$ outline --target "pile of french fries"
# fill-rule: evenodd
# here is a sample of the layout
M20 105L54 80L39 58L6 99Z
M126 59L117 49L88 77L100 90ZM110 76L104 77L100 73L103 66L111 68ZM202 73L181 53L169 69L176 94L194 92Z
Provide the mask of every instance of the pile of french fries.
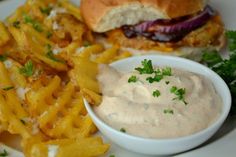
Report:
M17 9L14 13L3 22L0 22L0 132L7 132L20 135L23 138L21 144L26 157L46 157L54 154L55 157L81 157L98 156L104 154L109 148L109 144L104 144L101 137L94 136L97 130L86 110L83 103L83 96L93 105L99 105L102 99L99 86L96 80L96 76L99 72L99 64L108 64L114 61L131 56L131 53L121 51L118 45L105 50L104 45L96 44L92 33L83 22L79 8L65 0L27 0L25 4Z

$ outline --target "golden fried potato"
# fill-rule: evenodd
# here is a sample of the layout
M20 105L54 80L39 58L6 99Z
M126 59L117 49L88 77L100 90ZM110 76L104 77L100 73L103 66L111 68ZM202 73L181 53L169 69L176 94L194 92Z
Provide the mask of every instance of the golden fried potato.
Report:
M87 59L92 59L90 58L94 55L97 55L103 52L104 51L104 47L102 45L98 44L95 44L90 46L84 47L83 47L79 50L82 52L79 52L78 56L83 57Z
M54 76L43 88L41 83L36 82L36 85L32 85L32 88L26 95L29 111L32 117L34 117L38 119L39 128L48 136L54 138L61 138L65 137L70 138L86 137L90 135L96 131L96 128L91 119L86 113L85 115L85 110L82 98L80 94L77 94L74 85L70 82L65 85L62 85L61 80L58 76Z
M10 39L10 35L3 23L0 21L0 35L1 33L0 38L0 47L5 45Z
M95 62L103 64L107 64L111 62L110 61L118 55L118 53L119 47L117 46L113 46L112 48L108 49L99 55L95 60Z
M90 104L95 105L97 106L101 104L102 98L102 96L93 91L92 91L88 89L83 88L81 91L83 96Z
M28 114L21 104L20 100L17 95L16 92L14 85L10 78L9 73L6 68L4 64L0 62L0 88L1 86L0 93L0 122L5 123L7 123L7 130L11 133L16 134L20 134L21 136L26 138L30 136L30 133L21 121L23 118L28 117Z
M51 140L47 142L38 142L33 140L35 139L28 139L27 149L23 149L26 155L26 157L42 157L49 156L49 154L53 154L57 157L66 157L64 156L73 157L88 157L99 156L105 153L109 149L109 145L105 144L103 144L102 139L99 137L92 137L88 138L70 139L63 139Z
M6 26L0 21L0 118L0 132L4 131L14 134L19 134L22 138L22 146L26 157L42 157L49 156L51 148L57 151L55 157L62 157L66 156L75 157L86 157L104 155L109 148L109 145L103 143L101 137L93 137L97 129L85 108L83 101L83 97L87 99L92 105L98 105L102 102L102 97L97 79L100 64L108 64L114 61L131 56L130 52L122 52L118 46L114 46L106 50L103 45L95 43L92 31L84 24L80 13L80 9L72 4L67 0L27 0L25 4L21 6L10 16L6 20Z
M78 87L82 89L85 88L94 91L98 93L100 92L99 87L99 85L97 81L96 82L96 77L98 73L98 64L94 62L84 58L80 57L74 57L73 59L74 65L74 69L72 69L69 73L69 75L71 79Z
M60 0L60 2L59 2L62 6L64 8L72 15L78 19L76 20L83 21L80 10L79 8L75 6L68 2L68 0Z

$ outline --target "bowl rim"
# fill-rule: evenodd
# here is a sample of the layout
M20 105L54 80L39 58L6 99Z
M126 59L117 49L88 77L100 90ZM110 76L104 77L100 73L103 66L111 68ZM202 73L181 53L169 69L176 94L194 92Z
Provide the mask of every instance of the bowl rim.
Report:
M225 104L222 100L222 111L216 121L211 124L206 128L202 130L190 135L173 138L156 138L142 137L124 133L114 128L109 125L96 115L96 114L90 105L84 97L83 99L84 103L87 110L90 116L97 121L97 123L110 132L113 132L120 136L123 136L123 138L128 138L133 140L137 140L143 142L176 142L184 140L189 140L203 135L209 131L214 131L217 126L221 126L227 117L231 108L232 98L230 91L227 85L223 79L216 73L212 70L205 66L197 62L193 61L189 59L173 56L155 55L154 55L144 55L140 56L135 56L127 58L114 62L110 64L109 65L115 68L117 65L122 64L125 62L129 62L130 60L137 59L149 59L154 58L163 59L182 62L182 64L189 64L203 68L206 72L204 73L210 73L219 83L223 84L224 87L226 92L226 102ZM223 96L218 93L221 97L221 100ZM212 82L212 79L208 78L211 82ZM202 73L198 73L196 74L200 74Z

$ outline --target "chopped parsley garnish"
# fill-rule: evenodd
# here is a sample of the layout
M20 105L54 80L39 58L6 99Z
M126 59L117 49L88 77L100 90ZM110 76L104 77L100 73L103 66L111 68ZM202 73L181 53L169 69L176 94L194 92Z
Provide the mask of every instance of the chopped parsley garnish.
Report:
M8 87L1 88L6 91L13 89L15 88L12 86L10 86Z
M154 77L149 77L145 79L148 81L150 82L148 83L159 82L165 77L163 76L171 76L172 75L172 71L170 67L168 67L161 69L156 69L158 70L154 71L155 73Z
M28 61L27 61L23 67L19 69L20 74L24 74L22 75L29 77L33 75L34 71L34 66L32 61L30 60Z
M168 85L170 82L171 81L168 81L164 82Z
M42 8L41 6L40 10L42 13L46 15L50 15L50 13L52 9L52 7L48 7Z
M24 17L24 22L27 23L33 23L34 21L30 16L26 15L24 15L23 19Z
M49 31L48 31L46 35L46 36L48 39L52 37L53 33Z
M38 23L34 23L33 26L34 29L39 32L42 32L43 30L40 24Z
M66 63L61 59L57 58L56 57L53 53L51 45L47 44L46 47L47 49L46 56L50 59L56 62Z
M176 95L176 97L172 99L174 100L178 100L182 101L185 105L189 104L185 101L184 96L186 92L186 89L184 88L179 88L179 90L176 86L172 86L170 90L170 92Z
M150 60L144 59L141 63L143 67L138 67L134 69L139 72L141 74L152 74L154 71L152 64L152 61Z
M25 125L26 125L26 122L22 119L20 119L21 123Z
M146 78L146 80L150 83L156 82L160 82L164 77L165 76L171 76L172 74L172 69L170 67L162 68L164 69L159 69L155 70L153 67L152 62L153 61L145 59L141 62L142 66L143 67L138 67L134 69L139 72L141 74L151 74L155 73L154 77L150 77L152 76Z
M13 24L14 27L19 29L20 27L20 21L14 21Z
M161 94L159 90L154 90L156 91L153 91L152 95L155 97L159 97Z
M227 31L226 34L226 36L228 40L228 45L227 45L229 52L229 58L225 59L221 57L220 53L216 50L207 50L203 51L202 62L203 63L205 64L214 71L222 77L227 84L231 92L232 98L232 105L230 113L233 115L236 115L236 31Z
M172 88L170 90L171 93L175 93L173 92L177 91L177 87L176 86L172 86Z
M88 41L84 41L83 44L84 47L87 47L91 45L92 44Z
M108 157L115 157L115 155L111 155Z
M31 17L27 15L22 16L24 17L24 22L32 25L32 26L36 31L41 32L43 31L43 29L39 22L38 22Z
M166 114L174 114L174 111L171 109L164 109L163 113L164 112Z
M3 62L7 60L7 56L5 55L0 55L0 61Z
M47 51L52 51L52 46L49 44L47 44L46 47Z
M165 76L171 76L172 74L172 69L169 67L165 67L167 68L163 68L162 71L162 75Z
M4 149L3 152L0 152L0 157L7 157L9 155L7 151Z
M121 128L120 131L124 133L126 133L126 130L123 128Z
M51 50L47 52L46 55L48 58L54 61L58 62L59 61L55 56Z
M128 80L128 83L135 82L137 82L138 78L136 76L132 75Z
M163 75L159 74L156 73L154 77L147 77L146 80L150 82L148 83L159 82L163 79Z

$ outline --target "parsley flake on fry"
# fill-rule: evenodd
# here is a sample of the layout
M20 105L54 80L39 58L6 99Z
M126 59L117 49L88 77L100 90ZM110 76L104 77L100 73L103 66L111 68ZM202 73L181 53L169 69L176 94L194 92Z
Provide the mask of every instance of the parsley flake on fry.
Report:
M23 67L19 69L20 74L25 75L23 76L29 77L33 75L34 71L34 66L32 61L30 60L28 61L27 61Z
M1 88L6 91L13 89L15 88L12 86L10 86L8 87Z
M48 58L56 62L59 62L64 63L64 61L58 58L56 58L52 51L48 51L46 55Z
M20 21L14 21L12 25L16 28L18 28L19 30L20 26Z
M5 55L0 55L0 61L3 62L7 60L7 56Z
M46 7L44 8L40 7L40 11L44 14L47 15L49 15L52 9L52 7Z
M46 56L50 59L56 62L66 63L65 62L65 61L56 57L53 53L51 45L47 44L46 46L47 50Z
M84 47L87 47L91 45L92 44L88 41L84 41L83 44Z
M23 18L25 23L31 24L34 29L39 32L43 32L43 29L40 23L35 20L31 17L27 15L24 15Z
M21 123L25 125L26 125L26 124L25 120L21 119L20 118Z
M53 33L49 31L46 33L46 36L48 39L52 37Z

